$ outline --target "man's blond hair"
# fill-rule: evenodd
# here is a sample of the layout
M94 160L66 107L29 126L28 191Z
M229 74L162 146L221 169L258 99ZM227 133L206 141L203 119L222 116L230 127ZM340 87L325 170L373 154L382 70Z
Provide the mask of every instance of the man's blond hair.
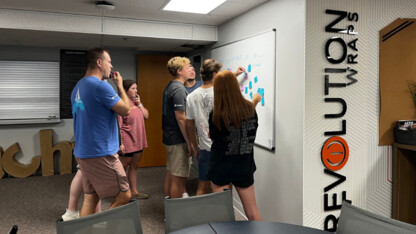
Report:
M178 72L177 71L181 69L187 65L190 64L190 60L188 58L184 57L173 57L168 61L167 66L169 72L173 77L177 77L178 76Z

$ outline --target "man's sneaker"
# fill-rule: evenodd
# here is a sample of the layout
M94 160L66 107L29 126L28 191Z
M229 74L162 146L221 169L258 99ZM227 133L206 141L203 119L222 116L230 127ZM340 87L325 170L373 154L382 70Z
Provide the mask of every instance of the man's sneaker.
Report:
M183 193L182 198L189 198L189 197L188 193Z
M67 209L66 208L66 213L63 215L62 216L63 221L67 221L79 218L80 217L79 215L79 211L70 211Z

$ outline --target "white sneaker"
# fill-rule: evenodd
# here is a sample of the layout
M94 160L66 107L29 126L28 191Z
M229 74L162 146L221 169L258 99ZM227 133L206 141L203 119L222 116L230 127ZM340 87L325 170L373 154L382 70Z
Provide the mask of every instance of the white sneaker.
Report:
M66 213L63 215L62 216L63 221L67 221L79 218L80 217L79 215L79 211L70 211L67 209L66 208Z
M189 197L188 193L183 193L182 198L189 198Z

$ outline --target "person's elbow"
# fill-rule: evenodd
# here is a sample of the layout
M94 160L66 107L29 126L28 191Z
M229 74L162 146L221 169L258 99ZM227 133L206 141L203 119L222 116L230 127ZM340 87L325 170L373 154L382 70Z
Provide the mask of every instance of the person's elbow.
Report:
M149 114L147 110L143 115L144 119L147 120L149 118Z
M120 115L124 117L124 116L128 116L130 112L130 108L128 106L127 108L123 108L121 111L121 113L117 113Z
M120 101L117 103L112 107L113 111L119 115L124 117L125 116L129 115L130 111L130 107L129 104L126 104L121 101Z
M185 121L185 125L187 129L192 129L194 125L193 121L189 119L186 119Z

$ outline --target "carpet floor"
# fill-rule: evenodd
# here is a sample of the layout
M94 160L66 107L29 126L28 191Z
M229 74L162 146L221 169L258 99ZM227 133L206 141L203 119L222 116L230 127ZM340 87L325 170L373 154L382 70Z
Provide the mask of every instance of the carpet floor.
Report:
M43 234L56 233L56 222L65 211L68 202L70 185L74 174L68 174L66 175L57 175L44 177L40 176L33 176L25 178L4 178L0 179L0 233L7 233L13 225L18 225L18 233L41 233ZM164 197L163 184L166 171L165 167L138 168L138 187L139 191L149 194L151 198L144 200L139 200L139 206L143 233L147 234L160 233L164 233L165 228L164 219ZM187 182L187 190L190 196L195 194L197 186L197 178L191 175ZM102 209L107 210L112 200L107 199L102 202ZM245 218L236 211L236 220L245 220ZM81 197L79 207L83 202Z

